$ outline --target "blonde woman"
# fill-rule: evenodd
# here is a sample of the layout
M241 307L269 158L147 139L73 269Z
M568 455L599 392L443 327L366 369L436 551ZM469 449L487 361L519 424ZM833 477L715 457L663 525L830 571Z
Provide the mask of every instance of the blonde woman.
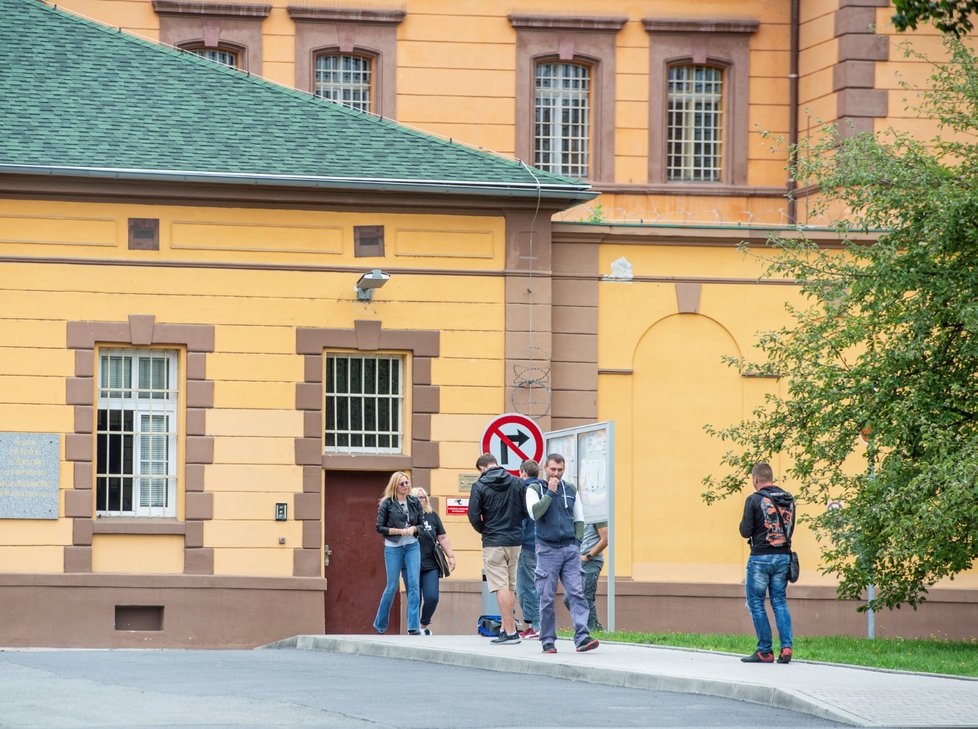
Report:
M420 583L422 602L420 619L421 635L431 636L430 622L439 602L439 585L440 573L434 558L433 552L436 539L441 544L449 563L450 570L455 571L456 559L449 538L438 514L431 506L429 497L423 488L414 488L414 495L422 505L423 511L421 522L419 526L419 538L421 550L420 575Z
M407 591L407 612L408 634L419 635L420 593L419 589L420 549L417 536L423 513L421 503L411 493L410 476L400 471L392 474L379 502L376 529L384 538L384 554L387 583L382 595L373 627L382 635L389 625L390 612L398 587L399 578L403 569L405 586Z

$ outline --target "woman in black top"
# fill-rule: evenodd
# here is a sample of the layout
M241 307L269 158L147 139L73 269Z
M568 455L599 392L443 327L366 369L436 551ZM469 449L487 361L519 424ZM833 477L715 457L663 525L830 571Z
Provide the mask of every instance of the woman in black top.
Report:
M424 489L419 487L414 490L414 494L424 508L419 529L419 538L421 549L420 582L422 597L422 607L420 621L421 635L431 635L430 622L439 601L439 584L440 574L433 555L435 539L441 544L449 563L449 568L453 571L456 565L456 559L447 534L439 516L432 508L427 494Z
M404 580L407 592L407 612L408 634L419 635L419 620L420 600L419 587L420 551L417 536L423 513L421 503L411 494L410 478L405 472L394 472L379 502L376 524L377 532L384 536L384 555L387 581L373 626L382 635L388 627L390 611L398 588L399 577L404 569Z

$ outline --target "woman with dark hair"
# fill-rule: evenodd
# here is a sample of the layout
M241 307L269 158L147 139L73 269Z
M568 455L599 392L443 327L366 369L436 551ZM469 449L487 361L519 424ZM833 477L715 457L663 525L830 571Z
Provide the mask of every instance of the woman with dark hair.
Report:
M373 626L382 635L388 627L390 612L398 587L399 580L403 568L407 595L407 622L409 635L419 635L420 596L419 591L420 551L417 536L422 517L422 506L418 499L411 494L410 478L405 472L394 472L379 502L376 524L376 529L384 538L384 555L387 581Z
M433 510L427 494L423 488L414 488L414 494L421 504L423 509L422 519L419 528L419 540L421 549L420 582L422 605L420 619L421 635L431 636L430 622L439 602L439 580L441 575L433 554L436 541L440 544L447 557L450 571L454 571L456 564L455 556L445 529L437 512Z

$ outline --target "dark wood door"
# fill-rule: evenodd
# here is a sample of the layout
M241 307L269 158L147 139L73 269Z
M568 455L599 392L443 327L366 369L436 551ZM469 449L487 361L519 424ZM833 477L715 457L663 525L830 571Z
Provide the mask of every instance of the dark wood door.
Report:
M324 528L329 562L325 569L327 584L325 596L325 631L329 634L375 633L372 625L386 581L382 538L375 530L378 502L390 474L379 472L326 471L324 478ZM400 602L396 596L387 633L400 633Z

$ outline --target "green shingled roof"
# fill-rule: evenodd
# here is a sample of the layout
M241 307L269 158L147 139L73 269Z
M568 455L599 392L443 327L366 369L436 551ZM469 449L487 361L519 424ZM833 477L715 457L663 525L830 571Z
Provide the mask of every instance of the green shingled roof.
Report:
M448 193L537 196L539 188L543 197L577 201L594 197L586 183L527 168L520 163L403 127L216 64L188 53L160 46L32 0L0 0L0 173L77 174L118 177L175 178L196 181L396 190L432 190Z

